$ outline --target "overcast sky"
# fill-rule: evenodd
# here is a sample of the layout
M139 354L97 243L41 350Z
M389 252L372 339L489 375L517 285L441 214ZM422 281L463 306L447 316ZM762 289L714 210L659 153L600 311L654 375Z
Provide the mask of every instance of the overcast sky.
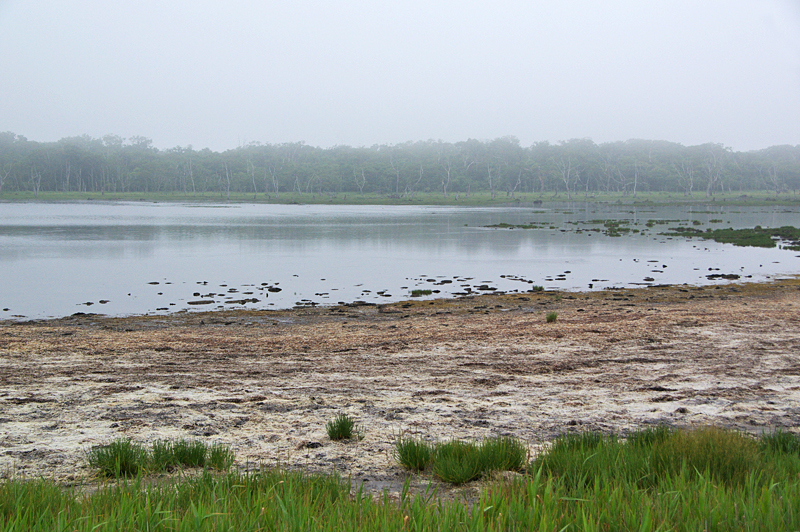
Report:
M280 1L250 0L136 0L0 0L0 131L10 131L41 142L85 134L96 138L108 133L149 136L159 148L191 145L220 151L251 142L275 143L301 141L324 147L340 144L356 146L434 139L451 142L515 135L524 144L589 137L598 143L633 138L667 140L689 145L716 141L737 150L758 149L777 144L800 144L800 0L551 0L547 1L397 0Z

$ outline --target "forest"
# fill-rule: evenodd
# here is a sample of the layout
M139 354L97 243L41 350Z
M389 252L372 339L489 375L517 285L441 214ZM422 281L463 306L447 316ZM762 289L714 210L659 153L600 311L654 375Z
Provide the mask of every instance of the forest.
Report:
M510 197L524 192L571 199L600 193L634 197L642 192L667 192L685 196L711 197L721 193L741 193L757 190L796 194L800 186L800 146L780 145L756 151L738 152L717 143L688 146L668 141L632 140L597 144L589 139L574 139L555 143L539 142L524 147L516 137L507 136L490 140L469 140L453 143L432 140L366 147L335 146L330 148L313 147L301 142L274 144L250 143L221 153L189 146L158 150L149 137L136 136L126 139L117 135L68 137L55 142L36 142L11 132L0 133L0 194L25 191L38 197L39 192L120 192L173 193L188 197L197 194L218 193L222 199L234 193L252 193L255 198L279 199L283 193L298 195L377 194L395 198L413 197L419 193L464 196L477 192Z

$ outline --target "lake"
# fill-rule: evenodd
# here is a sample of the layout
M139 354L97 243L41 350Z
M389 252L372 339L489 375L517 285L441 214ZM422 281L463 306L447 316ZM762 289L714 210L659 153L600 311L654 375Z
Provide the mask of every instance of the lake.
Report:
M0 318L36 318L66 316L77 312L123 315L228 308L271 309L356 302L378 303L410 299L412 289L434 290L427 298L496 291L525 292L538 285L548 290L582 290L684 283L695 285L728 282L706 277L713 274L737 274L744 280L762 281L800 273L799 253L781 249L744 248L715 242L658 235L679 224L705 228L799 225L800 209L787 207L637 207L589 204L472 208L424 206L351 206L120 202L116 203L78 202L70 203L0 203ZM604 220L622 220L631 231L614 238L598 232ZM500 224L538 224L536 229L494 229L485 226Z

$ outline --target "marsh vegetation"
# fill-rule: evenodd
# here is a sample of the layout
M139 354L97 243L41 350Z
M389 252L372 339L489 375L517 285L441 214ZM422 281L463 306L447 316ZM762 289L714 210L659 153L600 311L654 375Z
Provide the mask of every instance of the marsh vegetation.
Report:
M154 481L140 475L131 480L119 480L85 492L82 486L64 487L46 479L33 480L13 479L0 482L0 530L48 531L53 530L87 531L132 529L157 531L276 530L543 530L789 530L800 526L796 503L800 495L800 438L784 431L758 437L709 426L680 431L662 426L637 430L625 436L613 433L579 432L559 436L528 464L521 463L523 447L512 439L492 439L478 445L455 440L436 445L434 475L460 470L473 474L481 456L513 457L513 462L495 462L487 468L524 470L523 474L483 481L476 496L465 499L455 495L442 498L433 486L413 494L407 482L398 494L372 494L352 487L338 474L314 474L278 468L263 468L250 472L215 473L211 471L188 477L174 476Z

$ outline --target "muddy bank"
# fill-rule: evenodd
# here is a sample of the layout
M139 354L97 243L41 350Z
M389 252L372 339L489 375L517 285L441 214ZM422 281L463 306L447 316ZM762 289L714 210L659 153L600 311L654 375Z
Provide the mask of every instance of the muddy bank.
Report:
M399 487L406 475L392 458L393 440L401 431L435 439L514 435L535 446L563 431L593 429L622 431L650 423L723 425L756 432L800 427L800 280L792 279L766 284L735 284L703 288L680 286L596 292L482 296L467 299L251 312L178 313L170 316L111 318L85 315L56 320L0 323L0 475L50 476L64 482L79 482L92 473L84 467L84 450L123 436L143 442L166 438L200 438L232 445L241 468L277 463L317 471L338 471L377 489ZM323 425L341 411L352 415L365 430L365 439L355 443L334 443L327 439ZM558 312L556 323L545 323L547 312Z

